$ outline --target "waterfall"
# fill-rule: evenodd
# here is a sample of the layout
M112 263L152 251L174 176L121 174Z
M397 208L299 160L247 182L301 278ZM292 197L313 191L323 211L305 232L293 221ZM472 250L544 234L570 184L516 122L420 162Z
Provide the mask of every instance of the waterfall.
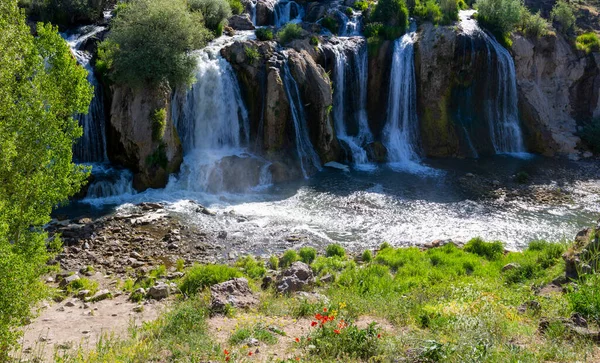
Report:
M292 76L289 69L287 57L282 68L284 87L289 104L294 126L296 151L304 177L308 179L309 171L308 167L313 167L320 171L321 167L320 158L316 153L310 140L307 128L307 121L304 109L297 83Z
M388 160L393 168L417 172L426 169L419 164L420 159L419 152L419 125L416 110L416 83L414 65L414 52L415 32L413 28L411 31L395 41L394 45L390 79L390 85L386 124L383 130L383 142L388 152Z
M257 0L255 0L250 2L250 15L252 23L256 26L257 24L257 11L256 6L257 8Z
M62 34L63 38L68 42L70 48L78 63L88 71L87 80L94 88L94 96L90 104L87 114L79 114L75 116L83 130L83 135L73 147L73 158L78 162L84 163L101 162L108 162L106 151L105 118L102 87L95 77L91 61L92 55L84 49L87 40L99 33L103 31L106 27L98 26L85 26L77 29L75 33L70 35Z
M301 22L304 16L304 11L303 7L298 4L294 1L278 1L274 8L274 23L275 27L281 27L290 22Z
M373 136L369 127L366 110L368 73L368 58L366 40L348 39L335 44L329 44L325 46L331 50L334 56L334 71L333 117L335 122L337 137L348 145L352 154L352 160L356 169L370 170L374 168L373 164L369 163L364 145L373 140ZM349 126L354 129L354 132L349 132Z
M459 13L461 30L470 37L481 37L485 43L487 61L485 79L481 80L484 84L484 116L486 120L491 144L495 153L500 154L504 153L523 156L527 155L520 126L518 111L518 99L515 66L512 57L506 49L500 45L494 37L482 30L472 16L476 12L472 10L466 10ZM471 63L475 57L472 53Z
M362 13L352 10L353 14L351 18L350 18L343 12L337 9L336 8L335 13L340 23L338 35L342 37L353 36L359 36L362 25Z
M136 193L132 185L133 176L130 170L124 169L105 168L96 166L93 169L92 173L96 179L88 188L86 199L94 199L107 198L125 195L132 195Z
M190 89L179 90L174 94L171 107L171 114L183 145L184 159L179 175L171 180L167 186L168 191L187 191L216 193L233 191L242 192L260 184L260 178L267 179L263 174L269 172L263 168L266 161L252 154L246 149L249 144L250 128L248 113L243 101L240 87L233 68L219 53L222 48L237 38L220 37L203 50L197 52L196 81Z

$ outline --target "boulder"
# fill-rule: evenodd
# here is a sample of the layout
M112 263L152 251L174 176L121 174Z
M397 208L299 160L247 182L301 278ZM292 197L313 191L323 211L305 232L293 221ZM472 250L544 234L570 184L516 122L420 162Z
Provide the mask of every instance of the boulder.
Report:
M225 282L211 286L211 303L210 307L212 312L223 312L228 304L232 307L245 309L257 305L259 302L258 298L252 292L249 287L247 279L243 278L236 278Z
M305 290L314 284L315 280L312 269L307 264L298 261L293 263L289 268L281 272L276 281L276 289L278 293L287 294L299 291Z
M509 263L502 267L502 272L507 271L519 268L520 266L520 264L512 262L513 263Z
M581 276L579 275L591 273L598 270L600 266L600 258L595 251L600 250L600 220L595 229L585 229L579 232L575 238L575 242L569 250L563 254L563 258L565 261L565 275L567 279L576 280Z
M235 30L239 30L243 31L248 30L252 30L256 29L250 18L250 14L243 14L239 15L235 15L231 16L228 20L228 25Z
M77 274L72 274L72 275L64 277L65 278L61 280L59 284L60 287L64 287L68 286L71 282L76 281L80 279L80 276Z
M166 298L170 295L171 291L170 286L164 283L157 283L157 284L148 289L147 296L155 300L160 300Z
M90 297L85 298L84 301L87 302L98 302L103 300L112 298L112 295L110 291L106 289L104 289L97 292L97 293Z

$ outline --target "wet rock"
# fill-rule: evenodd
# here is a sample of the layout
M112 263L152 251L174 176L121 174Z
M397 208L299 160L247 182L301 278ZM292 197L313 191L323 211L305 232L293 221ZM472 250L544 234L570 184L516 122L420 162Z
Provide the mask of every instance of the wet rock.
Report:
M228 20L228 25L232 28L236 30L252 30L256 29L250 18L250 14L243 14L239 15L235 15L231 16Z
M147 296L155 300L160 300L168 297L169 296L171 291L170 286L164 283L158 283L150 288L147 293Z
M310 287L314 284L315 280L312 270L307 264L298 261L293 263L290 267L282 272L278 277L276 283L276 288L277 292L285 294L304 290Z
M380 142L376 141L371 143L366 146L365 150L366 150L369 161L374 162L382 163L387 161L387 150L385 146Z
M249 308L258 304L259 302L258 298L254 296L253 292L250 290L247 279L243 278L237 278L218 284L214 285L210 288L211 292L211 303L210 307L212 312L223 312L226 305L229 305L236 308Z

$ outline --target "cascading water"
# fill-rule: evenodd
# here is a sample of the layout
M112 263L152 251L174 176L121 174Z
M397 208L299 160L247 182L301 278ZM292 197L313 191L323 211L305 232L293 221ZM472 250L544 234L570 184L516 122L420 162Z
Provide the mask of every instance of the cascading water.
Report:
M474 10L459 11L460 25L464 33L472 37L480 37L484 40L487 54L487 72L485 82L484 116L488 122L489 135L493 150L497 154L505 153L523 156L527 155L520 126L518 114L518 101L516 77L514 62L508 51L498 43L496 39L481 29L473 18ZM472 54L471 61L475 58Z
M308 178L311 167L320 170L321 166L320 158L315 151L310 139L307 128L307 121L304 109L298 86L289 69L287 56L282 68L284 86L294 124L295 140L296 151L304 177Z
M411 30L406 34L394 42L393 56L391 70L387 117L387 121L383 131L383 142L387 149L389 163L392 168L414 172L420 172L428 168L419 165L419 125L416 110L416 83L414 65L414 58L415 26L411 23Z
M256 10L257 4L257 0L254 0L250 2L250 15L252 23L256 26L257 24L257 8Z
M84 163L103 162L107 162L105 128L105 118L103 100L103 91L101 86L95 77L91 63L92 55L83 49L86 44L86 41L104 30L106 27L98 26L85 26L80 28L72 35L63 34L63 38L67 41L78 63L84 67L88 73L87 80L94 88L94 96L90 104L87 114L81 114L74 116L79 122L83 129L83 135L73 147L73 158L78 162Z
M304 16L304 11L303 7L298 4L294 1L289 1L285 0L283 1L278 1L275 6L273 11L274 17L274 23L275 27L281 27L287 23L292 22L301 22Z
M235 74L231 66L220 54L220 49L234 40L249 36L241 32L240 36L236 38L221 37L204 49L197 52L196 82L191 89L184 92L177 92L172 101L172 116L182 141L185 156L179 176L168 184L167 190L185 190L199 192L241 191L255 186L261 182L261 175L268 171L261 170L265 161L251 154L244 148L248 147L250 130L248 113L241 96L241 91ZM234 178L230 178L229 174L235 172L243 173ZM262 175L263 180L268 179Z
M362 25L362 13L352 11L352 16L350 17L343 12L335 9L336 17L340 22L339 30L338 35L342 37L353 36L359 36Z
M344 141L350 149L355 169L370 170L374 169L374 165L369 163L364 145L373 140L373 136L368 125L366 109L367 97L366 93L368 78L368 65L366 41L357 39L349 39L325 46L332 51L335 60L334 75L333 115L338 139ZM348 129L348 124L356 130L352 136Z

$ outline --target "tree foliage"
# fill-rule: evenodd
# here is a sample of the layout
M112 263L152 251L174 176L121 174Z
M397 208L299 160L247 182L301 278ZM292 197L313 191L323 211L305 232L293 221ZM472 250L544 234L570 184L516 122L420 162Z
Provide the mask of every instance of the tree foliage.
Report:
M408 9L404 0L380 0L377 4L370 20L374 22L379 22L386 26L390 26L399 27L403 33L408 28Z
M476 5L478 12L477 18L480 23L498 36L507 34L513 31L520 22L523 8L522 2L519 0L477 0Z
M574 14L573 9L570 4L563 0L557 1L552 10L551 15L552 20L557 24L559 29L565 34L571 32L575 27L576 18Z
M107 40L101 45L100 62L103 68L110 67L110 76L113 81L135 87L168 83L172 86L191 83L196 62L195 56L188 52L203 47L212 36L204 26L201 13L189 11L184 0L137 0L120 10L112 23L112 30Z
M0 361L4 361L18 336L17 327L25 323L30 315L32 304L42 297L44 290L39 278L47 269L46 262L49 258L47 234L42 231L42 226L49 221L51 210L79 190L87 175L86 170L72 163L72 147L76 139L81 136L82 130L71 115L87 112L93 91L86 79L86 70L77 65L67 45L51 25L38 24L35 39L30 33L23 13L19 11L16 0L0 1L0 102Z
M51 22L63 26L73 25L79 23L91 23L102 18L104 9L106 8L109 2L108 0L19 0L20 6L26 9L29 16L34 19L46 22Z
M203 16L207 27L211 30L215 31L222 25L224 21L232 15L232 10L231 5L235 3L224 0L189 0L189 8L194 12L200 12ZM240 9L234 6L237 12Z

